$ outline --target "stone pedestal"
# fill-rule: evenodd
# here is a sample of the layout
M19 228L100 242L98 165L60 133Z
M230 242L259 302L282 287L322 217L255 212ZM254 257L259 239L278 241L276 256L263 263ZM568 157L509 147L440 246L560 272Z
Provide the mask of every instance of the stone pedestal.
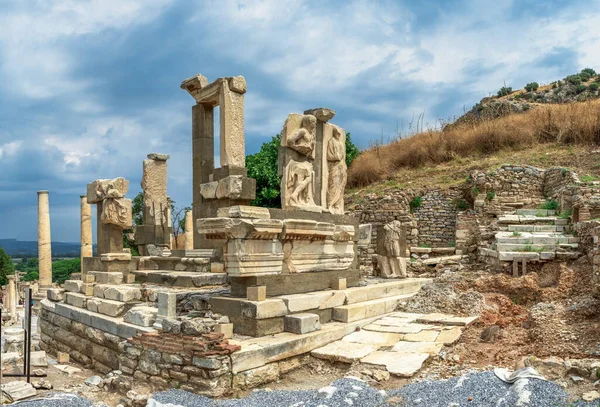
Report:
M24 349L24 329L20 328L5 328L2 333L3 347L3 353L17 352L19 355L23 355Z
M81 250L80 254L81 260L81 264L83 264L83 257L93 257L92 226L91 207L92 206L88 204L86 195L81 195L80 199L81 211L81 228L80 232L81 242Z
M39 270L39 279L40 287L46 288L51 286L52 282L52 264L51 241L51 234L49 208L49 195L48 191L38 191L38 248Z

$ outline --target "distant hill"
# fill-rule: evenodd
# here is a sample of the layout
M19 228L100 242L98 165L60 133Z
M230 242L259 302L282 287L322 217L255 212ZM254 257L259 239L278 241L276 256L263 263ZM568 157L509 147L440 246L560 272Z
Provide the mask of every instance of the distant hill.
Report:
M37 241L20 241L16 239L0 239L0 248L2 248L12 257L37 257L38 243ZM78 257L80 254L80 243L60 242L52 242L52 253L53 257Z

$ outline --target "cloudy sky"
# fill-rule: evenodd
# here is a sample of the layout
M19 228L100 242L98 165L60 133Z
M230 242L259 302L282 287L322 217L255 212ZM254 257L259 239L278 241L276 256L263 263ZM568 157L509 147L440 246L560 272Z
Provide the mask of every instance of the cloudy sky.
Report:
M246 153L255 153L263 142L279 132L287 114L323 105L338 111L334 122L348 130L361 148L392 135L399 124L406 131L411 120L424 112L425 122L433 126L438 118L449 119L505 84L518 88L530 81L549 82L587 67L600 68L600 2L571 0L538 1L530 0L349 1L225 0L200 1L184 0L26 0L20 1L0 0L0 238L37 239L36 190L50 190L52 235L54 241L79 241L79 195L84 192L86 183L98 178L125 177L131 181L130 198L138 192L143 160L149 152L169 153L169 193L179 206L191 203L191 108L193 99L178 87L183 79L200 72L212 80L222 76L245 75L248 86L245 101Z

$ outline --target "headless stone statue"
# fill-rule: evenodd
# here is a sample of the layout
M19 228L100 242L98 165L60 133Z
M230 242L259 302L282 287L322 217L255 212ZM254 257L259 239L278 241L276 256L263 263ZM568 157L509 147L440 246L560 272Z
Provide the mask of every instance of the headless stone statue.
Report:
M343 130L336 126L333 126L333 135L328 143L327 150L328 172L327 207L332 214L344 214L344 192L347 179L347 167L345 161L345 140L342 134Z
M400 222L396 220L387 224L379 229L377 239L377 253L380 277L389 278L403 278L407 277L405 253L406 253L406 237L404 231Z

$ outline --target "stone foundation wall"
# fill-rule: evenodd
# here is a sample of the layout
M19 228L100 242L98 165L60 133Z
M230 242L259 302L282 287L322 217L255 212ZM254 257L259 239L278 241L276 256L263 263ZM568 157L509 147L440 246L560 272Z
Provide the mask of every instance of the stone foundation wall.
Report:
M47 352L53 354L59 351L68 353L73 360L86 366L105 374L113 370L119 369L118 357L123 339L115 335L85 325L54 313L42 307L40 311L38 322L41 332L40 347Z
M421 196L421 205L414 209L414 214L417 220L418 238L418 246L443 247L449 247L455 245L456 233L456 218L458 210L459 201L463 199L463 191L456 189L452 189L443 191L437 189L428 191Z
M125 374L131 375L138 380L148 381L158 388L178 388L196 393L213 397L221 396L230 392L232 387L231 361L229 355L240 348L236 345L230 345L221 333L209 333L198 336L190 336L165 333L145 333L129 339L122 344L123 351L119 356L120 370Z
M497 170L486 173L475 171L471 173L468 185L470 189L470 193L473 199L482 194L484 198L489 194L494 196L495 200L500 203L509 203L522 202L528 207L536 207L545 200L544 182L545 176L545 170L526 165L522 166L505 164Z
M456 250L462 250L463 254L472 253L477 253L478 245L480 238L480 234L478 218L477 214L474 211L470 210L471 211L459 212L456 217Z

